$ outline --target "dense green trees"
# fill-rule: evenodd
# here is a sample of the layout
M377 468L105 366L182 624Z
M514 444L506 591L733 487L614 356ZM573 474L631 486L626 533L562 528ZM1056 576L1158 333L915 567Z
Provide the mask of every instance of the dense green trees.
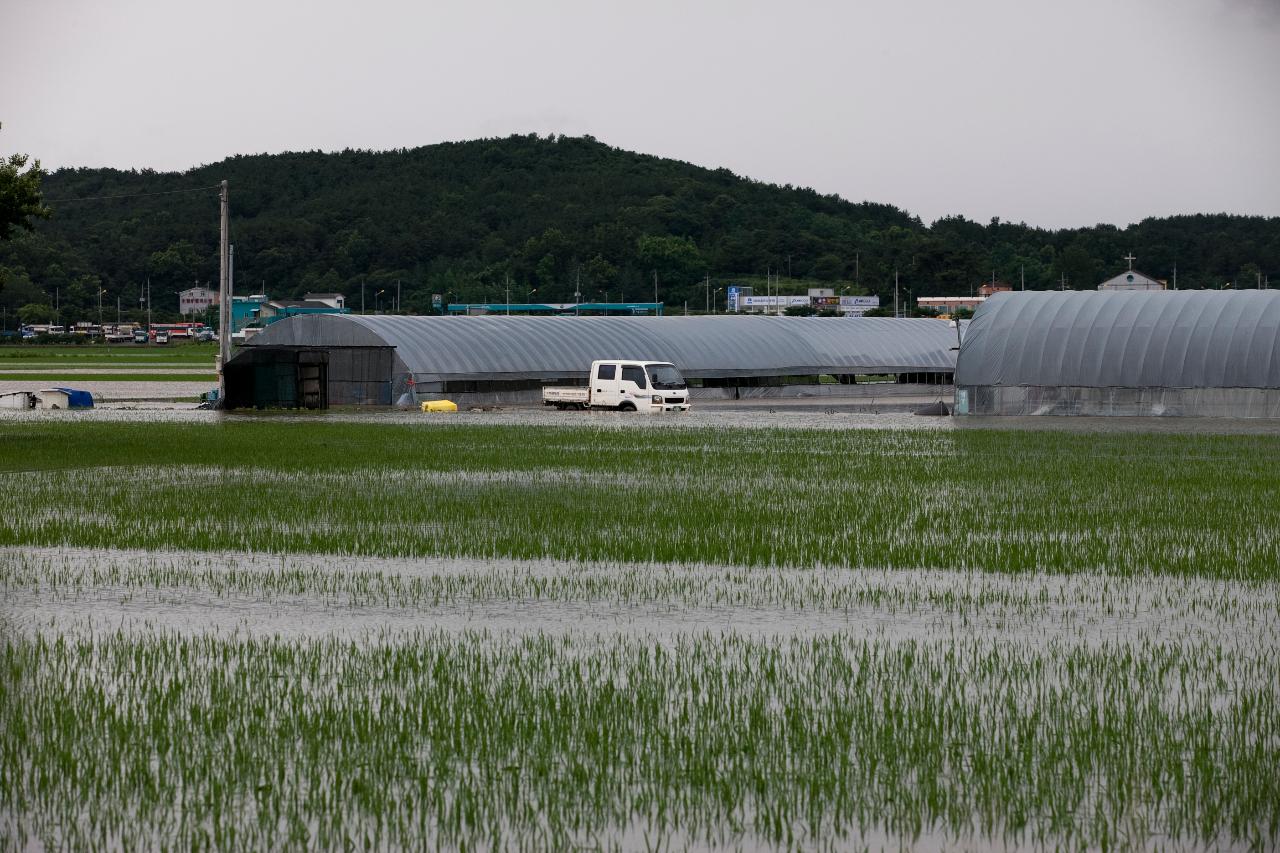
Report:
M1150 219L1123 229L1107 226L1051 231L995 220L985 225L955 215L928 225L892 205L852 202L807 190L763 184L718 170L621 151L587 138L519 136L385 152L306 152L236 157L180 174L68 168L45 175L44 189L55 215L0 245L0 275L10 282L0 293L10 317L21 304L51 301L56 291L66 311L96 312L99 281L107 304L137 309L139 289L150 276L157 309L176 309L176 289L217 281L217 181L230 180L237 291L289 296L309 291L343 291L358 309L362 282L371 310L375 291L402 285L404 310L430 311L432 292L454 301L493 301L523 298L536 287L538 300L570 301L579 283L584 298L651 299L655 270L662 301L701 308L708 274L713 290L741 275L763 276L768 269L891 297L896 269L904 296L966 294L993 276L1028 288L1090 287L1125 268L1120 258L1132 250L1143 272L1172 280L1175 265L1181 287L1255 286L1258 274L1280 273L1280 219L1216 214Z
M10 238L16 228L32 229L32 218L43 218L49 216L49 211L42 202L40 185L43 173L38 160L32 162L28 168L28 155L14 153L0 163L0 241Z

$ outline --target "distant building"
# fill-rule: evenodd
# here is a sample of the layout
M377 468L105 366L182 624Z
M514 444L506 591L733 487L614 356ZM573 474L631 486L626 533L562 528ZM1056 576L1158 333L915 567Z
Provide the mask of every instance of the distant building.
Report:
M261 319L262 307L268 300L265 294L258 294L245 297L239 296L232 296L232 333L240 332L247 326L258 325Z
M922 310L928 310L937 313L950 313L961 308L974 310L990 297L998 293L1013 291L1012 285L998 281L990 281L984 283L977 288L977 294L970 296L940 296L934 297L926 296L918 297L916 306Z
M1098 290L1103 291L1166 290L1166 282L1153 278L1133 269L1133 263L1136 259L1131 253L1123 259L1129 262L1129 268L1126 272L1109 279L1098 285Z
M1155 279L1136 270L1130 270L1098 284L1098 290L1105 291L1154 290L1163 290L1167 288L1164 281Z
M304 302L313 303L324 303L332 308L341 310L345 309L345 298L343 294L333 293L305 293L303 299Z
M328 298L324 300L310 298L314 295L308 294L307 298L300 300L291 300L283 299L266 301L260 306L259 320L264 326L289 317L307 314L344 314L348 311L340 304L345 301L341 295L333 294L323 294Z
M949 313L961 308L974 310L989 298L986 294L981 296L917 297L917 307L922 310L928 310L940 313Z
M216 291L203 287L194 287L179 292L179 310L182 315L188 315L202 312L217 304L218 295Z
M730 284L727 290L726 310L735 313L757 313L780 314L791 308L810 308L816 311L835 312L843 316L860 317L870 310L879 307L879 296L839 296L833 288L808 288L806 295L756 295L751 287Z

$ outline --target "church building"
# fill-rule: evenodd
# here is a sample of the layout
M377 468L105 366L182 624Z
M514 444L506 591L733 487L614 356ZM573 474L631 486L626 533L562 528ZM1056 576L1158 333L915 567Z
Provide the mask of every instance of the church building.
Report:
M1122 259L1129 262L1129 270L1105 281L1098 286L1098 291L1160 290L1166 289L1166 283L1146 275L1134 269L1133 264L1136 259L1131 253Z

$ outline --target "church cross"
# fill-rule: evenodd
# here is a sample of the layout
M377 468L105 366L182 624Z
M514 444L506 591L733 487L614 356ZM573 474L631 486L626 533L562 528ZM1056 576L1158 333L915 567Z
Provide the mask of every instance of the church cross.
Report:
M1128 261L1129 265L1129 269L1131 272L1133 268L1133 264L1136 259L1131 252L1128 255L1123 257L1122 259Z

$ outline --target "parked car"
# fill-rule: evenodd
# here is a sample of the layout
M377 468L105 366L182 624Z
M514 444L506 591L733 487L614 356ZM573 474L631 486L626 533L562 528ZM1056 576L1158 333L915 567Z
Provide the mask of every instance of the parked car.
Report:
M212 329L204 328L196 332L195 339L198 342L209 342L215 340L215 334Z
M149 336L147 330L143 328L140 328L133 331L132 339L135 344L147 344L149 341Z
M155 339L155 344L168 344L170 341L170 332L166 330L160 330L156 332Z

